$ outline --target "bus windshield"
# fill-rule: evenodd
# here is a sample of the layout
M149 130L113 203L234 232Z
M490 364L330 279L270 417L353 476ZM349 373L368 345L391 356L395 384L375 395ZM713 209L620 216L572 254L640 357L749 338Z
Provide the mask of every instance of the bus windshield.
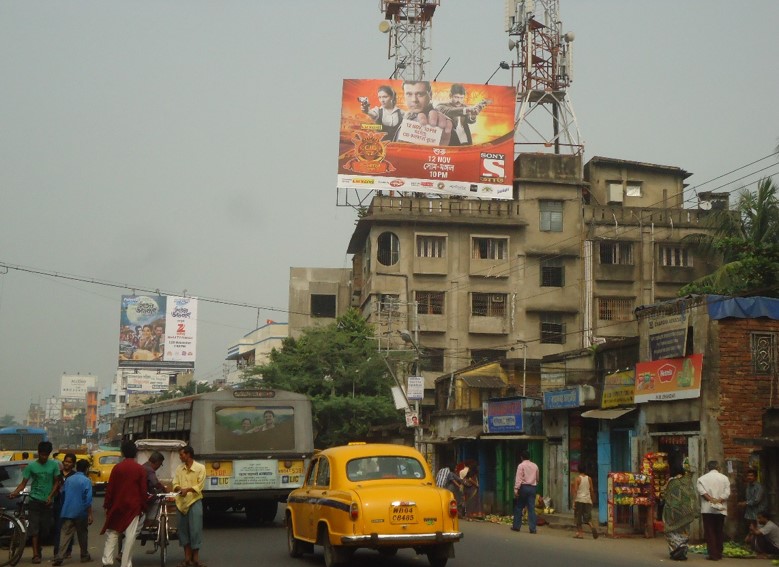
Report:
M245 451L294 450L295 446L294 417L294 409L289 407L254 405L242 406L216 407L214 414L215 418L215 450L220 451Z

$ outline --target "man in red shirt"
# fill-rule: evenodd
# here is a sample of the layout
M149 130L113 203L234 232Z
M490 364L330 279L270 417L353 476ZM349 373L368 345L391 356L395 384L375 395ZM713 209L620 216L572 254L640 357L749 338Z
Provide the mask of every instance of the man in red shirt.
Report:
M126 535L122 553L121 567L131 567L132 549L138 529L142 524L147 501L147 478L146 469L136 461L137 449L134 441L124 441L121 446L121 452L124 460L113 468L104 497L104 507L106 511L105 523L101 532L107 534L102 560L104 566L112 565L119 546L120 534Z

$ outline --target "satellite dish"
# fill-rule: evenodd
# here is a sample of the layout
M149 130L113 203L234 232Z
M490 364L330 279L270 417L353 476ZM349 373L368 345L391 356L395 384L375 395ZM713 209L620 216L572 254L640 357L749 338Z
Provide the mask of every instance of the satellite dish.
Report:
M509 49L510 50L514 50L518 43L513 40L509 39L508 45Z
M700 201L699 204L699 208L702 210L711 210L712 208L712 203L709 201Z
M387 33L390 31L391 25L388 21L384 20L379 23L378 28L381 33Z

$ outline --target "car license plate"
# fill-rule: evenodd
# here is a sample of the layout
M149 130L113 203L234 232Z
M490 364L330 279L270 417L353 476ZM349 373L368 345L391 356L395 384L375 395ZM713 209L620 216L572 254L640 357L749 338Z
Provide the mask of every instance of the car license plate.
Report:
M392 506L390 510L390 524L398 524L417 523L416 511L414 506Z

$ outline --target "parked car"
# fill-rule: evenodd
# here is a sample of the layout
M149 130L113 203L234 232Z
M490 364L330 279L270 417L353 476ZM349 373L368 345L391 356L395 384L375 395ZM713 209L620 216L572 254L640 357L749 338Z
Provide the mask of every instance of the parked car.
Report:
M287 500L286 521L288 533L288 553L294 558L313 551L316 544L323 547L326 567L346 563L357 548L371 548L385 555L394 555L400 548L412 548L419 554L425 554L433 567L444 567L448 559L454 556L454 544L462 538L458 522L457 502L450 491L436 486L434 478L422 455L415 449L407 446L386 444L352 444L323 450L313 456L305 477L303 486L291 492Z
M120 451L106 450L92 452L91 459L91 466L89 472L89 476L92 482L94 492L103 491L108 483L112 469L117 464L123 459Z

